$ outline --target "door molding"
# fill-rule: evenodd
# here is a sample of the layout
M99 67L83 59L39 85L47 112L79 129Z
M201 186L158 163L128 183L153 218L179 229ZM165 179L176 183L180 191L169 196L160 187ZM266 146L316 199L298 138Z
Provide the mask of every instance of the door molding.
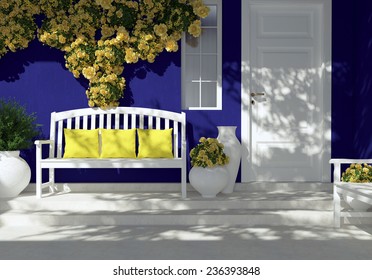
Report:
M321 182L331 182L331 168L329 162L331 155L331 71L332 59L331 52L331 40L332 36L331 32L332 12L332 0L280 0L283 2L295 5L302 3L306 4L310 2L320 5L323 12L322 17L322 46L323 62L319 70L319 74L322 75L323 96L322 117L322 125L323 133L322 138L321 165ZM251 162L251 128L250 117L251 113L250 98L250 76L249 45L250 36L249 31L249 6L253 4L266 6L277 5L281 1L275 0L241 0L242 8L241 32L241 73L242 77L241 86L241 140L243 148L241 166L241 182L247 182L251 181L249 174L253 171L250 170Z

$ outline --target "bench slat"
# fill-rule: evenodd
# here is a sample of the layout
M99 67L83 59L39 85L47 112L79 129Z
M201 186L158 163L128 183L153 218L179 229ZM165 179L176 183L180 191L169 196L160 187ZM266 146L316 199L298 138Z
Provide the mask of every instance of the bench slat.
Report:
M153 129L153 117L152 116L148 116L148 127L149 129Z
M144 115L141 114L139 117L139 127L140 129L144 129Z
M58 121L58 134L57 138L58 136L57 145L57 158L61 158L62 156L62 144L63 128L63 120L59 120L61 121Z
M156 117L156 124L155 129L161 129L161 121L160 117Z
M88 127L88 116L86 115L84 116L83 117L83 129L85 129L85 131Z
M179 157L178 150L178 122L174 122L173 132L173 136L174 140L173 138L174 144L173 143L174 154L174 158L178 158Z
M112 125L112 114L107 114L106 117L106 127L107 129L111 129L112 128L111 123Z
M67 128L70 129L72 128L72 119L70 118L68 119L67 120Z
M99 128L102 129L104 128L104 116L102 113L99 117Z
M76 116L78 117L75 117L75 129L80 129L80 117Z
M123 125L124 129L128 129L128 114L124 114L124 127Z
M92 115L94 116L91 116L91 124L90 129L95 129L96 127L96 115Z
M120 114L116 113L115 116L115 127L113 128L118 129L120 128Z
M131 114L131 126L132 130L134 128L136 128L136 121L137 115L135 114Z

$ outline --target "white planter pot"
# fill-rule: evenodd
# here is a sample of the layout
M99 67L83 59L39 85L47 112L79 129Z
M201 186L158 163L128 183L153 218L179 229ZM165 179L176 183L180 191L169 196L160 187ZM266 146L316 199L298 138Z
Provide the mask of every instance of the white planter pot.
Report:
M196 167L195 166L191 168L189 175L190 184L205 198L212 198L214 197L225 188L228 182L229 178L229 174L226 168L218 166L210 168Z
M27 186L29 184L31 176L31 171L29 166L26 161L19 156L19 151L0 151L0 197L5 198L9 198L18 196Z
M228 165L226 167L229 173L230 178L226 188L222 189L222 193L231 193L233 192L236 181L238 171L241 159L241 150L242 152L241 144L236 136L236 126L217 126L218 130L218 135L217 139L224 145L224 150L225 154L229 156L230 160Z

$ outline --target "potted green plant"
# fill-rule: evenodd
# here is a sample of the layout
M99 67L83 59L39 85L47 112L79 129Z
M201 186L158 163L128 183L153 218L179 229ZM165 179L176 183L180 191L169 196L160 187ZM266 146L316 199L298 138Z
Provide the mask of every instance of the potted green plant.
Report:
M201 137L197 146L193 148L190 152L191 163L192 167L189 174L189 179L191 184L203 197L208 198L214 197L228 185L229 175L226 166L229 162L229 157L223 152L224 145L214 138L209 138Z
M30 114L27 113L25 108L14 100L0 98L0 197L15 197L29 184L31 176L31 171L29 166L25 160L20 157L20 150L30 148L32 144L32 139L39 134L38 125L35 123L36 117L34 113Z

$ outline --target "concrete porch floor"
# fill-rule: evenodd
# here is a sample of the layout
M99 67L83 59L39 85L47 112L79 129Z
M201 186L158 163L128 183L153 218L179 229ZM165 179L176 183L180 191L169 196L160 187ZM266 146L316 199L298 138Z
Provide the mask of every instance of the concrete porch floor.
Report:
M13 200L0 200L0 260L32 259L67 260L84 259L89 260L104 259L108 260L125 259L131 260L152 259L193 260L198 259L305 260L341 259L345 260L372 260L372 224L364 226L346 224L336 230L332 225L332 198L330 185L304 184L293 186L276 184L275 186L249 185L240 185L232 195L220 195L214 200L203 199L196 192L190 192L187 200L180 200L178 193L170 192L169 186L158 188L153 193L143 189L140 193L126 192L119 192L115 189L113 193L82 192L50 196L40 200L35 199L33 193L25 193Z

